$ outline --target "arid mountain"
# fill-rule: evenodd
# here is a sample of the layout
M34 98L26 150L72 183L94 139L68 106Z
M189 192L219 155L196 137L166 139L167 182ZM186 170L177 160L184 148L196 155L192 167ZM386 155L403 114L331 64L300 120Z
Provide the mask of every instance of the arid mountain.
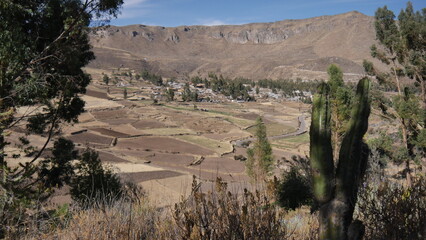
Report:
M367 59L371 60L369 47L375 42L373 18L357 12L350 12L345 14L318 17L300 20L287 20L271 23L257 23L241 25L207 26L184 26L169 28L156 26L136 25L117 27L113 26L95 31L91 36L91 39L97 59L90 65L100 68L108 68L122 66L137 70L146 69L167 77L183 75L202 75L212 72L220 73L229 77L244 77L253 79L268 78L276 79L283 78L322 79L326 78L326 69L329 64L334 63L340 65L345 73L345 79L358 79L363 73L362 60Z

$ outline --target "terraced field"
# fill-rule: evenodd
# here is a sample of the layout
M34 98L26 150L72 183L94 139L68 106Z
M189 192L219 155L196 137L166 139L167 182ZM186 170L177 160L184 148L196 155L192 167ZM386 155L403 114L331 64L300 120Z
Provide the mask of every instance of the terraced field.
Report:
M232 183L245 185L249 180L245 173L244 162L233 159L238 155L246 155L246 148L234 145L235 141L251 138L255 131L254 123L260 115L265 122L268 136L280 135L296 131L298 127L298 118L302 111L307 111L308 106L301 107L299 103L266 101L238 103L234 102L213 103L205 102L188 103L180 102L160 102L154 105L152 100L122 100L122 88L114 86L107 87L96 80L89 88L88 95L84 97L88 109L80 118L80 123L64 128L64 135L71 139L81 148L89 146L98 150L102 160L110 165L125 179L136 182L145 188L153 199L168 191L166 199L175 200L187 192L193 175L206 182L207 186L218 176ZM275 158L277 160L289 155L303 152L307 146L307 133L303 135L271 141ZM144 87L140 95L149 95L150 88ZM136 95L137 87L129 88L129 95ZM171 204L166 201L161 204Z

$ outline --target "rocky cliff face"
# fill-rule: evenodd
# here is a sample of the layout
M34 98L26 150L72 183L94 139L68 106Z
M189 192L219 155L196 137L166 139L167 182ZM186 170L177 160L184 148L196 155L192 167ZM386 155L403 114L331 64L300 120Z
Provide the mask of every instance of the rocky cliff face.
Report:
M259 23L231 26L185 26L170 28L156 26L136 25L121 27L112 27L95 31L91 36L92 43L98 59L92 65L103 68L113 67L117 64L137 69L146 68L169 77L185 74L193 75L206 74L211 71L221 73L230 77L242 76L254 79L265 78L284 78L325 79L327 66L332 63L338 64L344 69L346 79L352 79L360 77L363 73L361 65L363 59L372 60L369 53L369 48L375 41L372 17L367 16L357 12L351 12L339 15L319 17L301 20L288 20L271 23Z

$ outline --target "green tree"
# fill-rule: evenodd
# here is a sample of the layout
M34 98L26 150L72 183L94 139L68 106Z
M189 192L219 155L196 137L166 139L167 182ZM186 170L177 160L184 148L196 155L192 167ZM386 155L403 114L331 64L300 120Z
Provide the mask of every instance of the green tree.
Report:
M184 102L191 101L192 95L193 95L190 89L189 83L185 83L185 84L182 94L182 99Z
M190 96L190 100L194 102L197 102L198 100L198 94L196 90L192 92L191 92Z
M303 205L313 205L312 199L313 200L311 185L310 181L309 176L302 175L299 171L297 167L292 166L289 172L283 174L283 179L279 183L277 191L277 200L279 205L284 208L293 210Z
M165 92L166 94L167 101L174 101L175 92L174 89L170 88L167 88Z
M30 203L37 194L45 194L49 184L37 184L43 182L33 174L42 167L36 163L59 128L61 122L76 122L79 114L83 112L84 102L78 95L84 93L91 78L81 70L94 56L90 49L88 33L90 23L94 20L100 22L116 16L123 1L119 0L39 0L35 1L21 0L2 0L0 4L0 174L0 203L7 197L7 204L2 205L2 222L7 216L7 212L15 207L18 202L26 201ZM33 147L34 151L25 153L31 160L16 168L10 168L7 163L12 156L4 150L11 135L10 128L19 124L25 125L27 119L27 133L43 133L46 138L45 143L38 147ZM23 116L16 116L16 109L33 106L39 111L29 111ZM25 141L26 145L31 144Z
M256 183L259 181L264 180L270 175L273 168L273 160L272 149L267 137L266 131L266 127L261 117L258 117L256 121L256 130L255 135L256 139L254 142L253 148L248 148L247 153L248 157L246 161L246 169L247 173L252 180Z
M128 95L127 88L124 88L123 91L123 98L126 99L127 99Z
M334 155L335 157L339 151L339 143L342 139L348 122L350 118L350 107L352 99L352 93L350 89L345 86L343 79L343 72L337 65L331 64L327 70L329 77L328 83L330 87L330 99L332 111L331 124L332 122L332 135Z
M31 106L37 106L44 111L40 113L17 118L12 114L1 122L0 157L0 165L4 166L4 147L7 143L4 137L4 131L29 117L34 121L39 122L39 130L47 130L49 140L59 122L64 121L69 122L76 121L78 116L83 110L84 103L77 95L84 92L91 78L80 69L95 57L90 50L88 34L88 27L92 19L116 15L123 0L99 0L83 1L51 0L29 1L20 0L14 1L5 0L0 3L0 67L0 113L7 113L20 107Z
M104 74L103 77L103 81L107 86L109 83L110 79L108 75L106 74Z
M379 161L382 161L379 163L385 166L386 162L382 162L383 160L392 159L395 153L395 151L392 138L384 132L380 132L379 136L375 138L371 138L368 140L368 144L372 151L377 151L380 157Z
M328 67L327 72L329 76L329 83L331 90L332 94L333 92L335 93L339 87L343 87L344 85L343 77L343 73L341 69L336 65L334 64L332 64Z
M75 145L69 140L63 138L59 138L54 144L54 147L52 153L52 157L46 159L42 161L39 169L38 176L43 185L50 188L57 187L61 187L66 184L70 184L70 180L74 174L74 168L72 165L72 161L78 158L78 151L75 150Z
M404 68L405 74L416 81L417 85L421 91L423 109L426 109L426 41L425 37L426 33L426 8L421 11L414 12L414 10L411 2L408 2L406 9L401 10L398 19L401 42L401 47L398 53L398 59L400 63Z
M370 67L368 71L376 76L383 82L393 82L397 85L398 95L393 101L394 105L400 125L403 145L407 156L406 161L407 183L411 185L410 163L417 155L421 155L425 162L426 156L426 150L420 146L416 146L418 136L420 136L426 124L426 96L425 87L426 65L426 42L425 38L426 30L426 11L418 12L414 12L411 2L407 2L407 9L401 11L398 18L399 22L395 21L395 14L386 7L380 8L375 12L375 24L376 36L382 47L381 49L373 45L371 49L372 56L380 60L384 63L390 65L390 74L384 74L377 71ZM421 91L422 111L416 111L415 97L406 90L399 79L403 75L409 77L415 80ZM412 121L415 119L407 115L406 112L411 112L410 115L417 113L415 118L420 118L422 121ZM416 154L416 148L420 148L419 154Z
M0 238L4 238L7 229L14 228L19 228L22 223L28 220L30 216L28 212L33 214L40 210L40 204L44 203L51 195L54 189L69 183L74 174L74 168L70 161L77 159L77 153L74 148L74 144L71 141L61 138L54 142L52 152L52 156L47 158L37 165L28 163L24 163L20 168L14 168L13 171L3 171L3 176L6 180L0 184Z
M377 10L375 14L375 24L376 38L384 48L384 51L378 48L374 44L371 48L371 52L372 56L378 59L384 63L391 66L391 70L394 77L394 81L398 90L398 93L401 94L402 90L398 72L400 70L397 65L397 54L401 49L401 40L397 24L396 25L395 17L394 13L390 10L387 9L387 6L382 7Z
M143 79L150 82L155 85L160 86L164 85L163 84L163 80L161 76L149 73L147 70L144 70L141 75Z
M98 153L91 149L86 149L81 156L76 168L78 174L74 176L70 182L70 192L73 200L81 204L87 204L92 205L96 203L107 203L120 198L123 194L123 185L117 175L113 173L111 168L103 166L98 154Z

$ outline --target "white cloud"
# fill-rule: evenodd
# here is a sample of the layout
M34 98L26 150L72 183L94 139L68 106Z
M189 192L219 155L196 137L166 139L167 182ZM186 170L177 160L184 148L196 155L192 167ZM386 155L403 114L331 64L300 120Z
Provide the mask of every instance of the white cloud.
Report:
M144 15L148 13L149 11L150 5L148 4L149 0L124 0L124 2L123 6L121 10L121 14L119 16L120 19L130 19L139 17Z
M124 0L124 2L123 6L126 7L137 6L143 3L149 1L147 0Z

